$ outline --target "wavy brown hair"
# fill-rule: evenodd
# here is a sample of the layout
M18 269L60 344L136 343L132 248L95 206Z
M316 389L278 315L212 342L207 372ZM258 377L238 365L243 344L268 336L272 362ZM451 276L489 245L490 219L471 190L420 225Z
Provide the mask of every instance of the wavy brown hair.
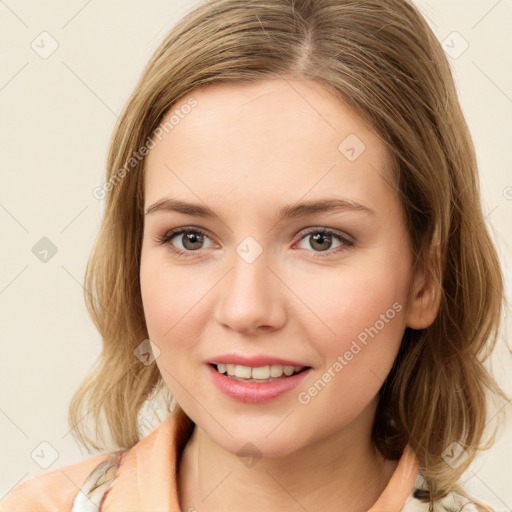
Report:
M185 96L202 87L221 82L248 83L274 78L316 81L352 108L369 124L387 146L394 161L393 182L400 195L414 257L414 270L430 274L442 296L436 320L423 331L406 328L396 361L380 392L373 432L374 443L384 456L396 460L408 443L417 456L429 487L430 504L454 490L464 493L457 482L479 451L490 446L496 434L484 445L489 396L507 398L484 365L497 340L504 298L502 270L482 212L476 159L472 140L460 106L450 68L439 42L415 6L407 0L211 0L185 15L156 49L123 110L112 136L107 163L104 217L85 273L86 304L103 341L102 351L94 367L72 399L68 418L76 440L97 450L105 449L104 423L114 448L131 448L140 438L138 413L154 392L166 389L156 364L144 365L134 355L135 348L148 337L142 305L139 272L143 229L144 159L134 160L171 108ZM444 461L442 454L453 441L464 447L469 457L455 469ZM90 435L83 420L89 413L96 431ZM183 426L191 421L178 406Z

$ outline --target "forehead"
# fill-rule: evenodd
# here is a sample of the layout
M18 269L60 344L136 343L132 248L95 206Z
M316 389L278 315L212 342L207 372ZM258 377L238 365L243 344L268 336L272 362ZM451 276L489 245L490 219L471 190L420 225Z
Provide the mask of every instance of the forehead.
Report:
M145 165L145 207L167 194L184 200L218 198L230 199L239 207L260 201L262 206L268 208L269 201L278 196L287 198L290 203L307 195L309 200L327 193L380 202L391 199L393 189L390 185L390 160L386 147L367 124L345 104L317 83L278 79L249 84L230 83L218 84L197 90L181 99L162 120L162 126L172 118L171 129L161 135L161 140L154 139L157 144L148 154ZM182 109L192 98L197 102L193 108Z

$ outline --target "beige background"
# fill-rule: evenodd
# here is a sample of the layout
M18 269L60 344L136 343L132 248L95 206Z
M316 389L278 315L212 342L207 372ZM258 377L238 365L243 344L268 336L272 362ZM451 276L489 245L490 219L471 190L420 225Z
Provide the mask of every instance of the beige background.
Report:
M0 274L1 345L0 374L0 499L15 485L32 477L91 456L74 442L65 419L70 398L100 351L100 338L88 317L83 300L83 277L88 256L101 219L102 203L94 198L91 190L102 183L107 146L115 121L153 50L176 21L198 3L184 0L149 1L77 0L65 2L0 0L0 132L1 148L0 226L2 243ZM512 299L511 245L512 183L512 131L511 0L417 1L439 39L445 41L460 93L461 101L474 138L481 170L482 197L487 218L500 252L507 281L508 299ZM480 456L467 474L466 489L501 510L512 509L512 405L502 403L507 422L495 446ZM498 379L512 397L512 361L505 348L506 332L510 333L510 313L492 364ZM45 264L31 250L45 236L58 248ZM59 46L48 56L53 44Z

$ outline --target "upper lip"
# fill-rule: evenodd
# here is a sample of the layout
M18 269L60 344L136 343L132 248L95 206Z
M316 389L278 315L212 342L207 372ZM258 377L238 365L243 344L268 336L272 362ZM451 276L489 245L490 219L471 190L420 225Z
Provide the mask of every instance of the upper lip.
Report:
M257 355L249 356L237 354L222 354L208 359L206 362L210 364L219 364L219 363L239 365L253 367L260 367L274 365L301 367L309 366L300 362L268 355Z

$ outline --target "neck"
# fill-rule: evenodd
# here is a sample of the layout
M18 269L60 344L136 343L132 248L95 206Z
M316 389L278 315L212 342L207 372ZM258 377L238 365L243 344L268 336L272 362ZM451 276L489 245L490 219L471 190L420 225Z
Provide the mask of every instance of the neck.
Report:
M239 457L216 444L203 430L196 426L180 457L178 475L178 490L182 511L199 510L203 512L223 510L244 510L249 512L265 510L269 512L288 510L367 512L383 492L398 462L385 460L375 449L371 440L371 428L375 411L373 406L372 410L365 411L346 428L316 442L300 448L287 456L276 458L263 458L244 465Z

